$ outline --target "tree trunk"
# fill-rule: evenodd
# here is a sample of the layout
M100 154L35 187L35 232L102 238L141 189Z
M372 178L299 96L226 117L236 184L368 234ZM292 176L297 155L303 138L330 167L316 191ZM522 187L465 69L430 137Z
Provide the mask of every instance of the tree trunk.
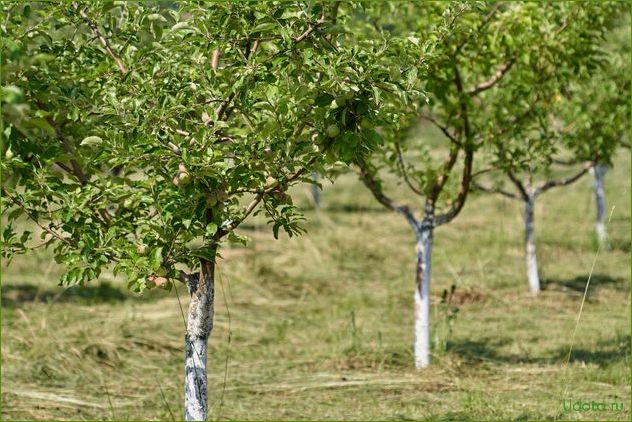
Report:
M416 247L417 257L417 266L414 299L414 319L415 341L414 346L415 368L424 368L430 365L430 298L431 260L433 229L432 220L426 217L422 222L416 233L417 239Z
M592 172L594 177L593 182L594 187L597 211L596 222L596 234L599 245L603 248L608 248L608 239L605 221L606 217L605 204L605 193L604 178L607 168L605 165L598 164L593 167Z
M321 203L321 191L318 185L314 184L311 185L311 190L314 207L317 209L320 209ZM316 181L316 183L319 179L319 177L318 173L313 172L315 173L312 173L312 180Z
M213 327L214 305L214 262L202 261L200 275L197 282L191 280L188 284L190 296L190 301L188 311L187 329L185 337L185 394L184 417L185 421L206 421L208 415L207 392L207 371L206 367L208 342Z
M538 271L538 267L536 253L535 237L534 218L534 214L535 196L530 196L525 202L524 218L525 228L525 254L527 274L530 292L536 294L540 291L540 283Z

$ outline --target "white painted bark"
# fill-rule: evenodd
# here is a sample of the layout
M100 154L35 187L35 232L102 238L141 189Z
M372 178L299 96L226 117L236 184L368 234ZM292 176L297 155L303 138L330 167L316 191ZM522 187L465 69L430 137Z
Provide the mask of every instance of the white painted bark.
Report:
M190 301L188 310L187 327L185 338L185 396L184 417L185 421L206 421L208 415L207 392L207 357L208 339L211 334L213 326L214 304L214 264L206 261L202 266L198 283L193 281L189 282Z
M416 249L417 255L417 266L414 299L414 324L415 338L414 349L415 367L419 369L429 366L430 362L430 295L431 263L433 228L431 219L425 218L422 222L416 233L417 237Z
M524 216L525 232L525 252L526 268L529 287L529 291L534 294L537 294L540 290L540 283L537 260L535 238L534 215L535 196L530 196L525 202Z
M606 228L605 191L604 177L607 170L605 165L598 164L592 168L593 178L593 183L595 195L597 211L595 228L598 242L602 248L608 248L608 237Z

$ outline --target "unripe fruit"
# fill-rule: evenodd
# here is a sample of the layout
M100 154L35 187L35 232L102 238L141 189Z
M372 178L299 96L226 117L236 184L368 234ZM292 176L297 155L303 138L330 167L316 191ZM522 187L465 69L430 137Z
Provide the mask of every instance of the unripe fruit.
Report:
M191 182L191 178L188 172L182 172L178 174L179 183L181 186L185 186L189 184Z
M363 118L360 122L360 128L367 130L373 128L373 124L372 123L369 119L365 118Z
M179 173L187 172L187 170L184 164L182 163L179 164L179 170L178 168Z
M167 272L164 268L160 267L156 272L156 275L163 277L166 276Z
M5 158L9 160L13 158L15 156L10 148L8 148L5 153Z
M333 138L337 137L340 133L340 128L335 124L330 124L326 129L326 133L328 137Z
M277 179L271 176L268 176L266 179L266 188L273 188L277 186L278 186L279 183Z
M146 277L148 287L154 287L165 288L168 284L168 279L164 277L151 275Z
M213 207L217 204L218 200L217 195L215 192L212 192L207 195L206 202L207 207Z
M180 177L176 176L172 179L172 181L175 186L179 186L180 182L179 178Z
M228 198L228 194L225 190L221 189L218 189L216 192L216 196L218 201L221 202L225 202Z
M126 209L130 209L133 207L134 203L132 199L130 198L126 198L123 203L123 207Z

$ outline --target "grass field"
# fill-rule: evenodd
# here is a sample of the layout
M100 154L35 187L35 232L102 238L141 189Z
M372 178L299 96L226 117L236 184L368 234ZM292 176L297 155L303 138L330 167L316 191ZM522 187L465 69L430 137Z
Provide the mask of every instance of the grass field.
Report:
M241 231L253 239L247 248L230 247L223 250L216 293L215 329L209 347L209 406L212 419L353 419L357 420L386 419L585 419L630 420L630 163L628 151L622 151L607 179L608 208L614 207L609 227L613 249L598 254L569 365L565 364L583 293L596 253L593 231L594 205L590 178L542 196L536 208L537 242L544 288L539 298L529 296L523 269L521 203L493 196L473 196L454 223L436 230L433 264L434 335L447 347L435 349L432 367L416 372L412 358L412 319L414 238L403 218L377 205L353 175L345 175L333 186L326 183L321 211L309 210L308 188L302 188L297 196L306 210L308 235L275 241L261 218L253 220ZM182 418L184 324L176 292L151 292L142 298L126 292L124 282L106 276L86 287L63 288L55 286L60 270L45 252L16 258L2 273L2 419L92 419L133 420ZM564 411L563 399L623 403L624 411ZM441 293L455 283L453 305L460 309L449 331ZM185 288L179 287L179 297L186 308Z

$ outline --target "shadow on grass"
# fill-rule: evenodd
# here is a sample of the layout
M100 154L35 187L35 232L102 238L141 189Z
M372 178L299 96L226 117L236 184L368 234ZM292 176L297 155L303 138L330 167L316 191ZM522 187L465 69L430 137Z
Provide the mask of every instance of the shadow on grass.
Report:
M351 203L332 203L325 207L327 212L338 213L354 213L358 212L369 213L380 213L392 212L384 207L379 207L363 205Z
M544 356L529 356L503 353L499 350L504 346L511 343L510 339L486 339L479 341L448 342L448 351L460 357L469 363L476 363L488 361L497 363L516 364L531 364L552 365L565 363L570 349L566 346L558 348ZM595 346L595 350L574 347L572 351L569 363L578 363L595 364L601 367L605 367L618 361L622 361L630 358L630 335L622 338L614 338L598 342Z
M569 279L543 279L541 286L543 290L569 290L581 293L583 294L589 275L584 275ZM625 279L619 277L615 278L602 274L593 274L590 281L590 287L587 294L587 299L597 288L608 287L619 288L625 285Z
M43 289L39 286L29 284L11 285L2 285L1 292L1 303L3 307L16 307L29 302L35 303L70 302L98 303L103 302L119 302L134 298L131 294L115 287L107 282L102 282L96 286L72 286L67 288L49 289Z
M611 240L610 243L610 248L613 250L618 250L625 253L630 253L631 249L631 244L629 240L614 240L616 241Z

